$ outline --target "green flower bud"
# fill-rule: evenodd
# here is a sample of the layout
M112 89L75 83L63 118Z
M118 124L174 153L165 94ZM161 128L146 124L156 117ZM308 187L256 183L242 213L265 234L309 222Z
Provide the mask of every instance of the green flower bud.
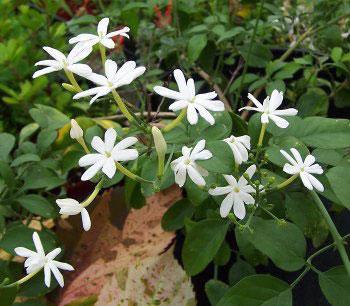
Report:
M62 87L68 91L74 93L76 93L77 92L74 86L70 84L66 83L62 83Z
M157 174L159 177L163 175L164 171L164 166L165 156L167 149L167 145L161 131L155 126L153 126L152 129L153 140L155 145L156 150L158 157L158 172Z

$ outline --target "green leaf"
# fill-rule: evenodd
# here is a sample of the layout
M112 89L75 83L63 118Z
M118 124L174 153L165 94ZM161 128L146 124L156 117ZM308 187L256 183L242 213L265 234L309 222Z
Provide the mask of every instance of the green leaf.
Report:
M219 43L226 40L231 39L244 31L244 28L240 27L234 27L234 28L230 30L223 33L218 40L217 43Z
M229 289L228 285L221 281L213 279L212 279L205 283L205 291L208 298L212 306L215 306L228 290Z
M343 51L342 50L340 47L334 47L331 52L331 57L334 62L339 62L341 59Z
M247 135L248 131L248 126L247 122L242 119L241 117L236 114L235 114L232 112L230 112L231 117L232 121L232 133L236 136L238 136Z
M350 278L345 269L344 266L339 266L331 269L323 273L319 273L319 284L323 293L326 297L329 302L334 306L346 306L350 305Z
M24 176L25 183L23 187L25 189L36 189L45 188L47 191L63 184L65 180L62 179L56 175L56 173L49 169L41 166L34 165L30 167L29 167Z
M298 111L298 115L301 117L313 116L318 115L326 115L328 110L329 105L329 101L328 96L325 91L319 88L309 88L306 93L300 96L297 105Z
M250 44L247 44L238 49L240 50L239 51L245 60L246 62L247 60L249 66L253 67L264 68L267 64L272 58L273 56L271 52L267 47L260 43L252 43L251 49L250 48ZM249 58L249 62L248 57L249 49L251 50L250 54Z
M259 250L270 258L276 266L286 271L296 271L303 267L305 263L306 243L305 239L300 229L294 224L287 222L281 226L274 220L266 220L256 217L255 217L250 225L254 232L245 231L241 234Z
M189 60L192 62L196 61L207 44L207 35L203 34L199 34L192 36L188 43L187 51Z
M62 127L67 123L69 122L69 118L61 112L58 110L52 107L44 105L38 104L37 103L36 108L34 108L30 109L29 112L34 121L36 121L42 128L46 128L54 130L54 129L58 129Z
M231 249L229 245L226 241L223 241L217 253L214 258L214 263L219 266L223 266L227 264L230 259L231 255Z
M216 306L292 306L292 293L288 284L279 279L269 275L253 275L244 278L228 290L224 296Z
M257 80L260 79L259 75L251 73L247 73L244 78L243 85L243 86L247 86L247 85L252 83ZM231 94L237 90L241 85L242 80L243 76L239 76L232 84L229 89L229 93Z
M34 244L32 240L32 235L34 231L33 229L29 228L22 224L17 223L9 228L5 233L5 234L0 242L0 247L12 255L16 255L14 249L19 246L25 247L32 250L35 250ZM47 230L43 230L38 233L40 238L46 252L52 251L56 246L56 242L53 238L53 236L51 232Z
M27 194L17 199L17 200L21 205L23 207L32 213L46 218L55 218L57 215L57 211L53 204L51 203L43 197L39 195L33 194Z
M190 275L195 275L202 271L213 259L225 238L229 224L221 219L206 219L194 224L192 228L187 233L182 251L182 258L186 272Z
M342 108L349 107L350 105L350 88L341 88L341 89L336 91L335 93L334 100L336 107Z
M266 150L266 153L269 160L276 165L283 167L285 165L284 164L288 162L285 158L280 152L281 148L282 149L288 152L289 152L290 148L294 148L298 150L304 158L309 154L309 152L306 146L299 140L293 136L284 136L282 137L272 137L269 142L269 145Z
M18 289L18 286L12 286L14 287L4 288L0 288L0 297L1 305L4 306L9 306L13 305L13 303L16 297Z
M21 165L25 163L31 162L35 162L40 161L40 157L38 155L30 153L26 154L21 155L14 160L13 161L11 164L11 167L16 167Z
M37 146L40 152L43 152L56 140L57 136L57 131L55 130L48 129L44 129L38 134L37 141Z
M237 261L232 265L229 271L229 283L231 286L236 284L237 283L242 279L245 277L252 275L256 273L254 268L248 263L247 262L242 260L238 257Z
M281 129L273 125L268 124L267 131L276 136L282 136L287 135L294 136L307 145L313 147L327 149L335 149L348 147L350 142L350 127L349 120L345 119L335 119L319 117L310 117L302 119L298 116L287 118L291 125L285 129Z
M39 126L37 123L30 123L22 128L19 135L19 144L23 143L26 140L38 130Z
M349 209L350 209L350 187L349 189L350 183L350 167L337 166L332 168L326 173L326 177L327 177L331 187L334 192L336 196L340 201L343 206Z
M295 62L290 62L292 63L288 63L281 68L273 77L276 80L282 80L290 78L292 78L296 72L302 68L299 64Z
M227 143L223 141L212 141L206 143L205 149L209 150L214 156L207 160L197 160L198 165L202 166L210 172L229 174L233 171L235 164L233 154L231 149Z
M40 272L27 282L23 284L20 288L18 295L31 298L43 296L52 291L58 286L58 284L56 280L53 276L52 274L51 279L51 286L47 288L44 282L44 273L45 272L41 271Z
M266 86L266 94L270 97L273 91L273 90L277 89L279 91L285 92L286 90L286 86L284 82L285 81L279 80L275 80L271 82L269 82Z
M334 166L338 165L345 157L346 149L340 149L336 150L332 149L315 149L312 153L312 155L316 158L317 162L329 165Z
M181 199L174 204L167 210L163 216L161 223L162 227L165 231L175 231L184 227L184 222L186 218L191 218L194 212L194 208L191 202L187 199Z
M8 133L0 133L0 160L2 161L6 161L8 160L8 156L12 149L13 149L16 140L14 136Z
M312 200L309 196L303 193L296 192L292 192L287 194L285 203L286 209L286 213L287 217L295 223L303 232L306 237L312 239L312 242L315 248L319 247L327 239L329 231L328 226L326 222L316 206Z

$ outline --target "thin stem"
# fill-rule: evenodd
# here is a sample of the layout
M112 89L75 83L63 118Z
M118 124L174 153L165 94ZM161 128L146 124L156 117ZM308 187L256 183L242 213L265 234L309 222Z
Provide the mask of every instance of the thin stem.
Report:
M4 288L15 287L13 286L19 285L24 283L33 277L40 271L43 269L39 269L39 270L33 272L29 274L15 282L8 285L4 286Z
M344 246L343 239L340 235L327 210L317 194L314 190L310 191L310 192L313 199L327 223L332 236L341 258L343 262L348 275L350 275L350 261Z
M218 279L218 265L216 264L214 264L214 273L213 277L215 280Z
M99 183L96 185L94 190L91 194L86 200L81 203L82 206L85 207L86 207L91 204L91 202L95 199L102 187L104 179L101 179Z
M100 43L99 46L100 53L101 57L102 63L104 66L106 59L106 50L104 46Z
M78 83L77 82L72 72L66 69L64 69L64 71L67 77L72 85L76 91L77 92L81 92L82 90Z
M259 206L263 211L269 215L275 220L279 222L283 222L284 220L279 218L267 209L262 206Z
M261 129L258 142L257 146L260 147L262 146L263 141L267 126L267 123L263 123Z
M78 137L77 141L82 147L87 154L91 153L90 152L89 148L87 146L83 137L79 138Z
M165 132L168 132L174 128L179 125L184 118L187 112L187 110L185 107L180 113L177 118L176 118L163 128L164 133Z
M290 177L286 180L278 185L277 186L276 188L279 189L281 189L287 186L293 182L299 175L299 173L297 173Z
M129 121L130 122L134 121L134 119L133 117L128 110L125 105L118 93L117 93L115 89L113 89L112 92L114 98L119 108L124 115Z
M144 179L141 177L133 173L129 170L123 166L118 162L115 162L115 163L117 170L118 170L125 175L130 178L141 183L148 183L152 184L155 182Z

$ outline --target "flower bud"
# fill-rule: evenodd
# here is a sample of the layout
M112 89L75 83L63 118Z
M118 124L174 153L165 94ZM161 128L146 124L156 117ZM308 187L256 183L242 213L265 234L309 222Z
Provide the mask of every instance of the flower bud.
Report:
M62 87L68 91L74 93L76 93L77 92L74 86L70 84L66 83L62 83Z
M165 156L167 149L167 145L165 140L160 130L155 126L153 126L152 129L152 133L154 142L158 157L158 176L162 176L164 171L164 166Z
M83 137L83 131L79 125L76 120L72 119L71 118L71 122L70 137L73 139L79 139Z

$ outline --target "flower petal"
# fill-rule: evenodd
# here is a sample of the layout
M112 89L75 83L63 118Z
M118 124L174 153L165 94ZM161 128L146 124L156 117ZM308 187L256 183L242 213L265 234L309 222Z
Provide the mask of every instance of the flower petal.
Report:
M283 99L283 92L277 92L279 91L275 89L272 93L269 102L269 111L272 112L276 110L282 103Z
M114 149L117 150L122 150L127 148L133 145L138 142L138 139L135 137L128 137L122 140L118 143L115 145Z
M89 166L94 164L100 160L105 158L106 157L102 154L96 153L92 154L88 154L84 156L79 159L79 165L80 167L84 167Z
M262 110L263 109L263 105L250 93L248 93L248 99L252 101L258 109Z
M208 193L213 196L218 196L230 193L231 191L232 193L232 187L230 186L227 186L223 187L217 187L213 189L209 189Z
M197 124L198 120L198 115L196 110L193 104L191 103L190 102L187 108L187 119L190 124L193 125Z
M241 220L244 219L245 215L246 215L246 211L245 206L243 201L239 196L235 196L234 200L234 204L233 207L234 213L237 218Z
M67 67L68 70L80 76L84 76L83 77L92 73L92 70L88 65L84 64L72 64Z
M93 148L94 149L101 154L105 154L105 150L106 150L105 144L102 139L98 136L94 136L92 140L91 145Z
M81 178L82 181L86 181L89 180L96 175L98 171L102 168L106 159L106 158L100 160L90 167L85 171Z
M64 61L66 60L66 56L60 51L56 49L49 47L46 46L42 48L52 57L56 60L60 62Z
M117 134L115 130L116 129L110 128L105 132L104 144L105 146L105 151L110 152L111 152L114 146L116 140Z
M310 181L309 180L308 176L306 172L300 172L300 177L304 186L308 189L311 190L313 190L313 187Z
M187 85L188 97L191 99L193 99L195 96L196 95L195 88L194 80L191 78L187 80Z
M200 173L192 166L188 166L187 169L188 174L190 178L196 185L201 186L205 186L206 183L204 179Z
M325 191L324 190L324 187L321 182L312 175L308 173L307 172L307 176L310 182L314 187L317 190L321 192Z
M81 212L81 216L83 227L84 230L86 231L90 230L91 226L91 220L88 212L84 207Z
M108 59L107 59L105 63L105 74L107 78L110 82L113 82L114 78L116 75L118 68L118 66L116 62L112 60Z
M198 104L195 104L195 107L198 111L200 116L204 119L211 125L213 125L215 122L215 120L213 116L202 106Z
M217 93L214 91L206 93L196 95L196 98L199 100L211 100L217 97ZM207 102L211 102L213 101L209 101Z
M297 115L298 111L298 110L293 108L290 108L282 110L277 110L273 111L274 116L275 115L282 116L293 116Z
M283 168L283 170L285 173L293 175L301 171L300 170L300 169L287 163L286 163Z
M234 201L234 193L232 192L230 192L224 199L221 204L220 209L220 214L222 218L226 218L229 213L233 205Z
M267 116L279 127L282 128L287 128L289 124L289 122L281 117L271 114Z
M77 44L70 52L67 57L67 60L69 64L74 64L86 58L92 51L92 47L90 46L85 46L81 44Z
M110 158L107 158L103 166L102 170L103 174L104 172L111 180L115 174L116 170L116 167L114 159L112 157L108 157Z
M182 165L178 165L177 169L174 173L175 177L175 182L180 186L178 187L183 187L184 183L185 185L186 177L186 167Z
M112 152L112 156L114 160L115 161L119 162L124 161L129 161L134 160L138 158L138 151L135 149L124 149L122 150L116 150Z
M45 254L45 253L39 236L37 232L34 232L32 236L32 237L36 250L38 254L43 256L44 258Z
M180 69L175 69L177 70L174 70L173 74L179 89L180 94L181 93L185 96L189 98L190 94L188 90L185 77L183 73Z
M97 28L97 32L100 36L101 33L103 37L104 36L107 34L107 30L109 22L109 18L106 17L99 21Z
M53 262L49 262L48 265L53 274L60 286L61 287L65 286L64 285L64 280L63 276L56 266Z
M209 100L199 99L197 94L196 99L196 104L198 104L211 111L224 111L224 103L219 100Z
M170 110L175 112L179 110L187 107L189 103L188 101L184 100L180 100L176 101L174 103L170 104L169 109Z
M316 160L314 156L310 154L308 155L307 155L304 161L304 165L308 167L315 163Z
M14 250L17 255L22 257L26 257L35 256L37 253L24 247L16 247Z
M164 87L160 86L156 86L153 88L156 93L161 96L172 99L176 100L180 100L187 99L187 97L182 94L182 93L174 91Z
M61 68L47 67L45 68L44 68L35 72L32 77L35 78L37 78L38 77L52 72L61 70Z
M56 248L50 252L46 255L46 259L53 260L56 256L57 258L57 255L61 253L62 249L61 251L61 248Z
M237 185L237 182L235 178L233 177L235 176L229 175L223 175L228 184L234 187L238 186Z
M108 38L111 38L118 35L124 36L128 38L129 38L129 35L127 34L130 30L130 28L129 27L125 27L121 29L116 31L111 32L105 36Z
M81 47L86 46L84 47L91 46L94 42L94 44L98 42L99 41L99 37L97 35L89 34L80 34L70 39L69 40L69 44L72 44L84 42L90 42L90 44L82 44L80 45Z
M294 160L292 156L287 153L286 151L282 150L280 150L280 153L294 166L298 166L298 163Z
M50 268L48 264L45 264L44 269L44 281L46 286L49 287L50 287L51 281L51 272Z
M109 49L113 49L115 47L115 43L114 43L113 39L109 38L104 38L101 40L101 44L105 46L105 47Z

